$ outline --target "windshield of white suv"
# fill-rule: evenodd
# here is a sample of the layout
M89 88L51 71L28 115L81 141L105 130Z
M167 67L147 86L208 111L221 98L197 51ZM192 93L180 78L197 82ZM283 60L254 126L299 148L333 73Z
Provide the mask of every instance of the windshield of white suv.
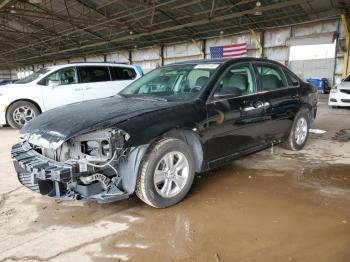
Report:
M343 81L350 82L350 74L348 77L343 80Z
M206 64L192 64L172 65L159 68L154 70L132 83L118 94L125 97L150 97L171 101L189 101L197 97L200 91L205 85L214 72L216 71L220 64L218 63L210 63Z
M16 80L16 84L24 84L29 83L37 79L44 74L45 74L51 70L48 68L43 68L39 70L38 71L31 74L26 77L21 79L17 81Z

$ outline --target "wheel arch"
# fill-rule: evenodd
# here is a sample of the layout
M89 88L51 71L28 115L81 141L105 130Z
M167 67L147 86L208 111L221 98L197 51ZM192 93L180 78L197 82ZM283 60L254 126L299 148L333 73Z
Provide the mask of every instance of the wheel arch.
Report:
M303 110L307 110L309 117L310 122L312 122L316 117L317 108L314 107L308 103L302 103L299 108L295 115L296 116L299 111Z
M7 117L7 113L10 107L11 106L15 103L17 102L24 101L32 103L33 105L37 107L41 115L42 111L42 110L39 104L33 100L24 98L20 98L22 99L17 99L13 101L7 106L5 114L6 120L8 123Z
M198 134L192 130L184 129L173 129L166 132L161 135L160 139L166 137L176 138L181 140L188 144L191 148L193 152L193 156L195 161L195 170L196 172L200 172L203 168L204 155L203 146L201 142L200 138Z

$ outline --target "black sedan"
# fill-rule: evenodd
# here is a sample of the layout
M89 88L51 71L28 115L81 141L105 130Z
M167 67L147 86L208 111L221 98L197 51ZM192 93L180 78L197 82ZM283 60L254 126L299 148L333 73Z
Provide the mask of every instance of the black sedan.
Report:
M301 150L307 141L310 122L315 118L317 109L317 95L314 87L304 82L283 65L266 59L240 58L238 59L192 61L168 65L154 70L130 85L117 95L112 97L73 104L48 111L30 122L21 129L22 142L13 146L12 153L15 168L20 182L27 187L42 194L61 199L92 199L101 202L108 202L126 198L136 192L140 199L148 204L158 208L168 207L177 203L183 199L191 188L195 173L201 172L218 167L234 159L266 148L278 143L282 143L291 150Z

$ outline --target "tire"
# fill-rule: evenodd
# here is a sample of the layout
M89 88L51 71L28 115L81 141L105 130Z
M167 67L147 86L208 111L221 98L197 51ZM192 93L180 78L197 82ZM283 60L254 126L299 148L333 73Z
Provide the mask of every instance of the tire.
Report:
M173 138L164 138L153 145L145 156L140 166L136 188L136 195L144 202L156 208L165 208L179 203L187 194L190 189L193 182L195 172L194 169L194 160L192 150L189 145L181 140ZM169 159L172 159L172 163L168 165L174 167L169 171L163 171L169 169L167 163L171 162ZM185 166L182 170L179 169L180 166ZM156 176L156 169L158 174Z
M294 151L298 151L304 148L308 138L309 132L310 123L309 112L307 109L301 109L296 115L294 119L293 125L287 140L284 144L284 147L290 150ZM298 134L301 136L299 140L298 138ZM301 122L303 122L302 126L300 126ZM299 133L298 130L302 130Z
M40 111L37 106L36 107L33 103L26 101L17 101L9 106L9 107L6 114L7 121L10 126L16 129L20 129L31 120L40 114Z

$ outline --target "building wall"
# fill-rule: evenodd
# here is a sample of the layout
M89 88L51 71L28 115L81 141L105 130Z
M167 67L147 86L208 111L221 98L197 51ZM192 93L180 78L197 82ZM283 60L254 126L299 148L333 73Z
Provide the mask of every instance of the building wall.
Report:
M290 65L289 60L289 44L291 39L307 37L314 39L326 33L330 34L335 31L339 31L339 43L345 37L338 19L337 20L325 21L279 28L271 29L264 32L264 38L263 51L266 58L278 61L285 65ZM137 49L131 51L132 64L139 64L147 72L163 64L168 64L176 62L199 59L203 57L202 51L203 49L203 41L194 42L190 42L167 45L163 47L163 62L161 54L161 46L156 46L151 48ZM100 62L107 61L112 62L129 63L130 51L117 51L104 55L91 55L84 57L74 57L67 60L56 61L42 65L36 65L29 67L11 70L11 78L17 77L17 72L33 68L37 70L42 67L56 64L60 64L70 62ZM260 57L257 40L248 33L244 34L218 37L207 39L205 49L205 56L210 59L210 47L244 42L247 43L248 52L248 56ZM333 64L327 61L326 65L319 69L314 68L313 72L318 75L322 75L328 67L327 78L331 69L332 74L331 78L335 75L335 79L329 79L332 81L341 77L343 54L342 50L338 45L337 52L337 56Z
M0 70L0 80L5 79L12 79L11 74L11 70Z

